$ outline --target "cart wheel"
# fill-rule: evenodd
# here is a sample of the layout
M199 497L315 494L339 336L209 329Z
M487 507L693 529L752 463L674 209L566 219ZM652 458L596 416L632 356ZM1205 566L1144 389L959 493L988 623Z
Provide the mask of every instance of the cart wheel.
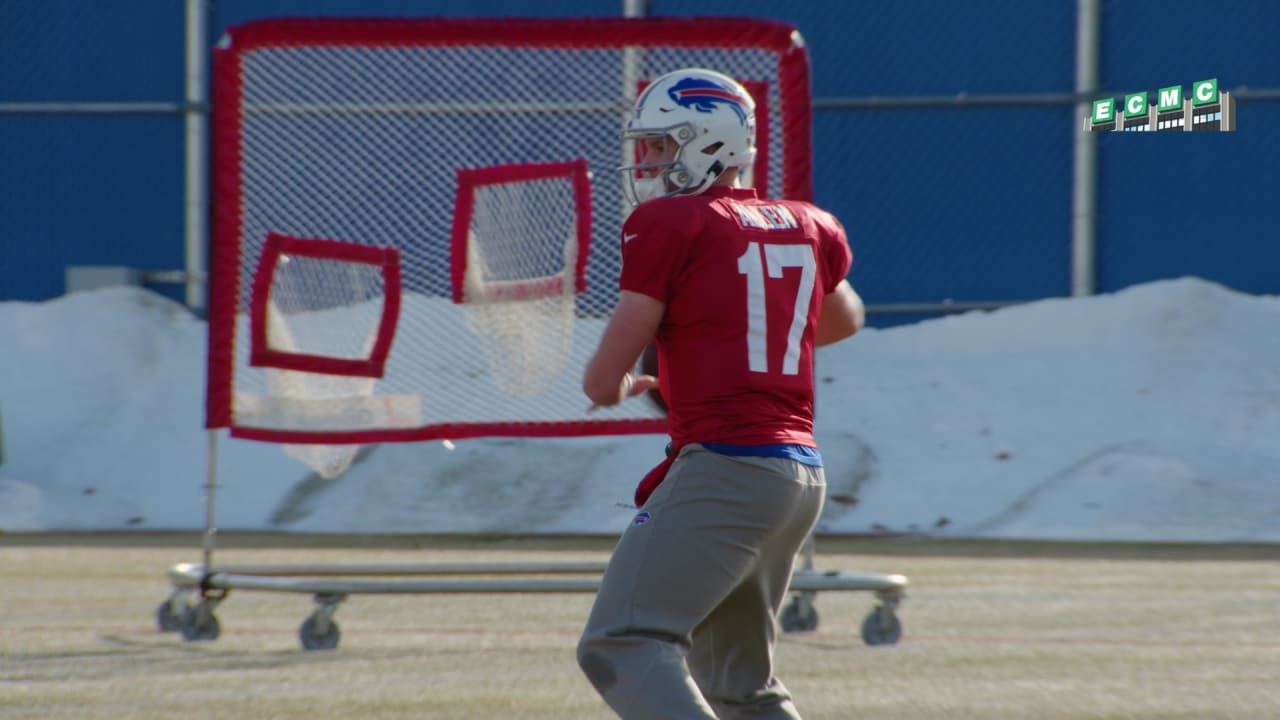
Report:
M176 632L180 630L182 626L182 615L175 611L171 599L167 599L157 606L156 615L157 627L160 632Z
M340 632L338 624L330 619L327 630L324 634L317 631L317 618L314 613L306 619L300 627L299 635L302 646L308 650L327 650L335 648L339 644Z
M220 624L216 616L209 612L204 613L203 623L199 606L190 606L183 613L181 619L181 631L185 640L192 641L211 641L217 639L220 633Z
M896 644L900 638L902 629L901 623L891 609L885 606L877 606L866 618L862 626L862 637L867 645L889 645Z
M784 607L780 620L783 632L807 632L815 630L818 626L819 620L818 612L811 599L796 596Z

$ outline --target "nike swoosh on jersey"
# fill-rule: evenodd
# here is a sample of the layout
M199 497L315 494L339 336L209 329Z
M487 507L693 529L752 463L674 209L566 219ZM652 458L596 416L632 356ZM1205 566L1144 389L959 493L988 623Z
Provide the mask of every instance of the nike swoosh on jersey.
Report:
M623 239L624 244L629 242L637 237L638 237L638 233L633 233L629 234L624 234Z

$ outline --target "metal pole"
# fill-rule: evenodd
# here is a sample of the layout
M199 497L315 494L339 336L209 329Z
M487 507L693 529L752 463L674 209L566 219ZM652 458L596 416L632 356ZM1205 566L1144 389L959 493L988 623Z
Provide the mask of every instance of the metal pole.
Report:
M1090 100L1082 99L1077 105L1076 117L1071 126L1074 134L1073 173L1071 296L1093 295L1096 291L1097 266L1096 255L1097 133L1081 131L1081 121L1090 111ZM1089 99L1098 89L1098 66L1100 35L1100 0L1077 0L1076 95Z
M625 101L620 119L618 137L621 138L621 130L627 121L637 98L643 49L633 46L627 46L622 49L622 79L621 96ZM622 0L622 13L625 18L644 18L648 0ZM634 164L638 160L633 154L633 147L628 142L619 142L620 156L619 166ZM632 209L627 201L623 200L618 206L620 214L620 222L624 224ZM617 182L619 178L615 177L613 181Z
M206 302L204 265L208 246L209 171L208 165L209 80L207 42L209 10L207 0L186 0L185 156L185 202L184 206L185 244L185 302L190 310L203 310Z
M0 102L0 115L158 115L178 114L187 110L185 104L173 102Z
M629 115L637 96L637 88L640 77L641 50L633 46L626 46L622 52L622 82L621 95L626 101L622 122L624 123ZM643 17L647 0L623 0L623 16L627 18L636 18ZM621 165L629 165L636 161L631 154L632 150L626 143L621 143ZM623 221L631 210L623 204Z
M207 444L206 475L204 490L205 512L205 526L202 545L202 566L206 572L213 567L212 558L216 538L215 509L217 478L216 460L217 446L217 429L208 429Z

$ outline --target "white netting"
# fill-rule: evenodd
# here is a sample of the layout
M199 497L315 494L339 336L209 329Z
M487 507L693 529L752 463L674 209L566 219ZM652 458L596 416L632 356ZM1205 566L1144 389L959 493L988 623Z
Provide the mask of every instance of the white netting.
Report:
M464 280L464 310L468 325L479 338L494 383L507 394L531 398L546 392L565 370L571 349L575 309L574 276L578 254L577 219L571 176L485 185L475 189L473 212L468 222L467 269Z
M382 315L383 300L385 296L384 277L379 268L370 264L284 253L280 256L272 274L269 294L266 344L268 348L293 353L302 353L347 359L360 359L368 356ZM344 309L344 320L340 323L317 322L326 309Z
M324 401L355 397L366 398L373 394L375 383L374 378L342 376L277 369L266 370L266 381L270 396L285 400L298 400L300 421L307 415L328 415L333 413L318 410L327 405ZM284 451L311 467L322 477L331 479L339 476L349 468L360 447L356 445L285 444ZM290 352L299 352L303 346L296 340L285 314L281 312L275 301L267 301L267 333L271 346ZM310 339L323 339L326 335L301 323L297 329L298 333ZM362 347L359 357L367 356L374 337L371 331ZM298 299L285 291L278 294L285 302ZM370 326L376 330L376 321Z
M343 432L382 429L447 428L389 439L456 437L459 424L503 425L490 434L521 434L524 424L661 421L661 412L649 403L635 402L587 415L580 376L617 298L620 226L627 213L615 169L625 161L620 135L640 83L684 66L710 67L767 88L759 106L769 111L768 183L775 194L782 188L784 162L778 53L768 49L664 47L520 47L491 44L415 44L403 36L384 48L330 41L257 46L236 55L237 106L216 113L220 143L233 126L237 153L218 153L219 179L235 178L238 291L229 387L231 426L285 432ZM254 366L248 361L253 275L269 233L399 250L401 311L383 374L377 378L339 378ZM380 313L382 288L367 285L377 274L319 259L272 289L282 321L272 326L271 342L280 342L285 326L293 348L334 357L362 357ZM583 292L575 293L574 271L580 249L573 234L574 193L564 179L479 186L471 216L464 302L452 301L451 238L458 169L559 162L582 157L589 169L591 239Z

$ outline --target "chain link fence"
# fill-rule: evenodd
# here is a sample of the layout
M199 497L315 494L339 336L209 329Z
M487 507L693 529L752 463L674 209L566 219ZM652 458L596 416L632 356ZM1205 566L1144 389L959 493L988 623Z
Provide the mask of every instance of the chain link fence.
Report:
M877 314L873 323L903 322L946 311L1067 295L1073 291L1073 226L1087 223L1096 249L1093 286L1101 293L1160 278L1196 275L1251 293L1280 293L1280 244L1270 238L1272 198L1280 192L1280 138L1268 129L1280 126L1280 5L1266 0L1075 0L939 3L932 0L828 0L783 4L767 0L651 0L642 8L647 15L729 15L773 18L797 26L810 48L813 76L815 199L845 222L856 254L851 278ZM0 230L12 252L0 265L0 299L41 299L57 293L66 265L118 263L142 268L146 280L180 280L182 182L179 123L184 109L181 66L182 16L169 2L127 7L18 1L6 5L0 67L0 154L8 171L0 175ZM1102 134L1096 139L1095 212L1081 219L1073 200L1081 106L1094 97L1117 97L1213 77L1238 100L1236 133ZM1077 92L1077 17L1092 2L1098 11L1098 87L1092 95ZM210 35L219 35L228 23L291 11L289 3L229 0L211 5ZM537 14L621 14L623 4L547 0ZM354 1L329 3L326 14L409 13L411 3L369 9ZM432 7L443 15L511 11L514 5L498 2L478 7L451 2ZM90 144L74 129L92 124Z

